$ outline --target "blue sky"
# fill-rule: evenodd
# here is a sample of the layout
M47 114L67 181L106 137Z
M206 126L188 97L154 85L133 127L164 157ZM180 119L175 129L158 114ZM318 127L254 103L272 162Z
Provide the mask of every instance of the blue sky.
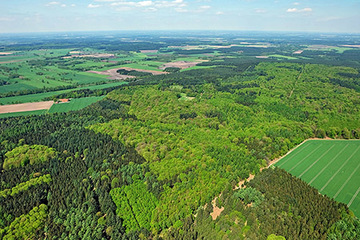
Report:
M15 32L93 31L98 30L233 30L290 31L333 32L351 32L360 33L360 0L224 0L0 0L0 33Z

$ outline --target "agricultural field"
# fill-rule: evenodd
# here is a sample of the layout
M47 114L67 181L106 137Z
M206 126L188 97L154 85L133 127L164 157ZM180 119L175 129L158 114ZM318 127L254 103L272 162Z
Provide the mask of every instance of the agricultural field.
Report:
M48 112L50 113L54 113L74 111L79 110L86 107L91 104L101 100L106 96L101 96L99 97L91 97L81 98L71 99L69 102L63 103L54 104L49 110Z
M0 104L4 104L2 105L8 104L19 103L34 102L41 101L46 98L65 93L78 90L85 89L93 90L109 88L124 85L122 84L127 84L127 82L115 82L111 83L103 84L99 85L95 85L86 87L82 87L70 89L40 93L17 96L8 97L0 98Z
M309 140L299 146L274 165L281 168L298 177L317 189L323 194L333 198L338 201L347 204L350 209L354 212L357 217L360 217L360 156L360 141L356 140Z

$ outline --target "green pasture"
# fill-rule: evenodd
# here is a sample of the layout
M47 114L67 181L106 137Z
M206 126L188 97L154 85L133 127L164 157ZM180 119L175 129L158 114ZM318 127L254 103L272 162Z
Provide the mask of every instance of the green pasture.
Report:
M18 112L10 113L6 113L0 114L0 118L14 117L21 116L39 115L41 115L47 113L48 110L37 110L35 111Z
M79 110L86 107L91 104L101 100L106 96L101 96L99 97L91 97L79 98L71 99L71 101L66 103L53 104L51 108L49 109L49 113L53 113L66 112Z
M294 60L299 58L288 56L276 54L272 54L274 55L269 55L269 57L280 58L288 59L289 60Z
M333 198L338 201L347 204L357 217L360 217L360 140L309 140L299 146L275 164L275 166L279 167L300 178L317 189L323 194Z
M71 89L62 90L49 92L34 94L25 95L17 96L12 97L0 98L0 104L25 103L26 102L35 102L43 100L45 98L57 95L64 93L82 89L88 89L92 90L101 89L118 86L125 84L127 84L127 82L112 82L114 83L109 83L105 84L90 86L82 87Z

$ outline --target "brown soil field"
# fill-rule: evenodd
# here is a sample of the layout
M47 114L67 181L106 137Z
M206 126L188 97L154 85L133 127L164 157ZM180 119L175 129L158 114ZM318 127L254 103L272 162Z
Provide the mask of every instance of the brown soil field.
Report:
M163 65L160 69L165 69L169 67L172 67L184 69L189 68L195 66L201 62L194 62L182 61L178 61L176 62L170 62Z
M166 72L157 71L153 70L149 70L139 69L127 67L121 67L123 68L119 68L115 70L122 69L129 71L134 70L139 72L143 72L152 73L154 75L156 75L169 74Z
M63 57L64 59L71 58L83 58L87 57L92 58L112 58L116 56L114 54L100 53L102 54L98 53L100 54L83 54L77 55L79 54L69 56Z
M211 48L213 49L217 49L230 48L239 45L233 44L229 45L222 46L214 45L194 45L178 46L169 46L169 48L179 48L185 50L192 50L207 49Z
M120 68L114 68L116 69L111 69L103 71L88 71L86 72L94 73L98 74L105 75L109 76L108 79L115 80L124 80L130 78L134 78L134 76L126 75L122 75L116 72Z
M159 51L157 50L140 50L141 53L156 53Z
M293 54L300 54L304 51L303 50L300 50L293 52Z
M340 46L347 47L360 48L360 45L342 45Z
M0 106L0 113L11 113L16 112L33 111L37 110L50 109L54 102L52 101L43 101L45 102L40 102L28 103L18 104L4 105Z
M1 62L0 60L0 64L2 64L11 63L25 61L23 60L12 60L10 61L3 61Z
M0 55L10 55L14 53L11 52L0 52Z

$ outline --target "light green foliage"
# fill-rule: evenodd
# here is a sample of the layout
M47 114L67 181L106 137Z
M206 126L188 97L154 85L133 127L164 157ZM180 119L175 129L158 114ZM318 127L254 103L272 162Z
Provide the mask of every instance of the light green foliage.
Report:
M0 196L5 197L10 196L8 195L13 196L22 191L26 191L27 190L32 186L36 186L44 183L48 183L52 181L50 174L46 174L37 178L30 179L29 181L21 183L17 185L11 189L6 189L2 191L0 191Z
M281 236L278 236L274 234L272 234L268 236L267 239L268 240L286 240L285 237Z
M150 229L150 224L152 213L156 207L158 203L158 201L153 194L148 192L145 183L139 180L137 180L130 185L124 187L112 189L110 192L110 194L117 207L117 215L124 219L124 224L126 227L127 232L138 229L143 228Z
M360 239L360 220L357 218L350 215L344 214L343 215L342 219L333 224L329 230L328 231L328 235L327 239L330 240L343 240Z
M42 228L47 217L47 213L48 207L42 204L37 207L35 207L27 214L22 215L18 217L8 226L3 229L0 229L0 238L5 239L32 239L37 231Z
M42 145L25 145L27 144L17 147L11 151L7 152L5 155L5 160L3 166L4 169L10 169L14 167L19 167L24 166L28 164L33 164L47 161L53 158L57 155L55 149Z
M234 194L234 196L240 199L246 204L251 204L251 206L255 207L259 205L264 199L263 195L257 190L255 188L247 187L248 188L244 188L237 190Z

